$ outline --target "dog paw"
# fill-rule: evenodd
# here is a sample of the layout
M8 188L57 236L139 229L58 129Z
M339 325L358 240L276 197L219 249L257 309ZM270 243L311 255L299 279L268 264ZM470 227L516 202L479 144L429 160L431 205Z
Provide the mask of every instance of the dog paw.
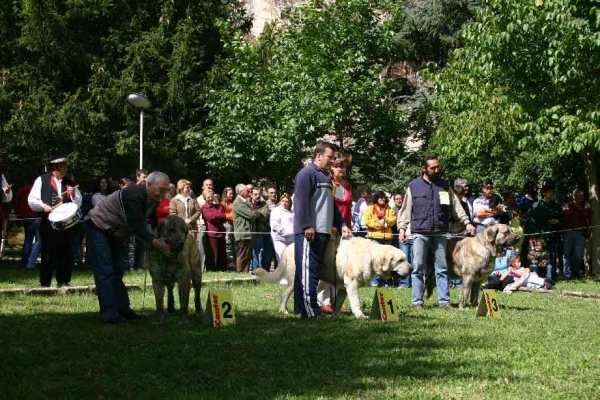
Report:
M361 312L357 313L354 313L354 316L358 319L367 319L368 317L366 316Z

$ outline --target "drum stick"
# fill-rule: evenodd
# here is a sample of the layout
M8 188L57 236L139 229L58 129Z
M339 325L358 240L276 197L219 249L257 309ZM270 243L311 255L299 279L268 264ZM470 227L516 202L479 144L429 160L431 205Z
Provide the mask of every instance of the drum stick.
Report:
M56 205L52 207L53 210L62 204L64 203L60 203L56 204ZM61 197L68 192L68 190L66 191L62 193L61 193L59 197ZM79 187L79 186L80 185L77 185L71 188L75 189Z
M68 190L60 194L61 197L68 192ZM79 187L79 185L75 185L77 186L72 187L72 189L75 189Z

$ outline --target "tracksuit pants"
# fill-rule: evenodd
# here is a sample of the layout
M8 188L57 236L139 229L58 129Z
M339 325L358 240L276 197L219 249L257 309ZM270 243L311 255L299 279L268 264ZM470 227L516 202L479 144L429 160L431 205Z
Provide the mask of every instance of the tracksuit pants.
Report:
M321 313L317 298L317 289L319 281L319 276L326 245L331 235L323 233L316 233L313 242L307 242L303 233L301 234L295 234L295 262L296 266L294 288L294 313L299 314L303 317L314 317Z

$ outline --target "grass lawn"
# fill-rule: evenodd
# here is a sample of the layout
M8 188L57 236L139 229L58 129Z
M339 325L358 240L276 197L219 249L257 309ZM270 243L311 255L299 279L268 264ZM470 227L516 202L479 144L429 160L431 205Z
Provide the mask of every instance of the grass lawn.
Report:
M472 309L464 312L439 310L430 300L422 313L410 310L410 290L395 290L401 314L399 324L357 319L350 315L304 320L275 313L283 286L259 284L209 284L203 291L203 306L208 288L231 289L235 300L237 322L235 326L218 329L203 326L198 318L185 326L178 325L178 316L170 316L162 326L150 324L154 306L153 293L148 289L144 310L141 291L130 292L132 308L148 318L119 326L99 323L97 300L93 294L46 296L17 295L0 297L0 384L3 398L72 398L76 399L147 398L177 399L196 398L411 398L598 398L600 394L600 335L596 322L600 313L600 301L534 293L498 294L503 319L476 318ZM37 286L37 273L28 273L5 262L0 264L0 288ZM591 281L559 283L558 289L600 292L600 283ZM76 270L72 284L91 284L93 280L90 270ZM368 314L374 290L366 287L360 291L364 312ZM126 275L127 283L143 283L143 272ZM205 279L236 276L232 274L206 274ZM458 292L452 290L452 299L456 304Z

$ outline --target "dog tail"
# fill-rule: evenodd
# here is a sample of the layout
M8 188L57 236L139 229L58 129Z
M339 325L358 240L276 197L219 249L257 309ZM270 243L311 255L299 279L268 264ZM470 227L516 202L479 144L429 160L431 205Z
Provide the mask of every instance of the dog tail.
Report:
M282 255L281 260L277 267L273 272L269 272L259 267L255 270L255 274L263 281L270 283L276 284L280 283L282 278L286 277L288 268L294 268L295 264L293 260L294 260L294 247L295 246L291 245L287 247Z

